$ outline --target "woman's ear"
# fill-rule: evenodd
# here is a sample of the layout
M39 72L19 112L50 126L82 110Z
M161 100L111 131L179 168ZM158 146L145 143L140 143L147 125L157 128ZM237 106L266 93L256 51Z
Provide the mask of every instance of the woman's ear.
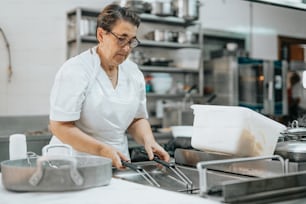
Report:
M97 28L96 37L99 43L102 43L103 41L103 35L105 31L101 28L99 27Z

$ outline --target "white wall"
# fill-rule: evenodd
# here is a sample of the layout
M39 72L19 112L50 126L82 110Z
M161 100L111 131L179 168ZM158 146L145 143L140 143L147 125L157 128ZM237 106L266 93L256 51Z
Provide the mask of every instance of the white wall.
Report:
M0 0L0 27L4 30L10 45L12 60L13 75L10 83L8 83L7 69L8 65L8 61L6 49L2 35L0 35L0 115L35 115L48 114L49 110L49 95L55 74L66 58L66 12L71 10L79 6L100 9L112 1L100 0L26 0Z
M277 35L283 35L306 39L306 12L304 11L291 9L282 7L278 7L266 4L254 3L248 1L238 0L202 0L203 4L201 11L201 18L200 18L204 28L220 30L243 33L247 36L248 44L247 46L250 50L250 56L256 58L270 59L274 60L278 58L277 49Z
M100 9L112 1L102 0L14 0L0 0L0 26L5 32L10 44L12 59L13 77L9 84L7 74L8 58L3 38L0 34L0 115L39 115L48 114L49 110L49 95L55 74L61 65L66 59L66 12L80 6L84 7ZM277 59L277 34L306 38L306 12L253 3L253 15L251 16L250 2L241 0L201 0L202 4L200 21L201 20L204 28L210 28L228 31L242 32L249 36L251 32L254 34L250 44L252 57L268 59ZM251 30L250 23L253 18L253 26Z
M277 46L277 36L280 35L306 39L306 11L290 9L268 5L261 4L257 3L258 4L253 4L253 14L255 31L258 30L266 30L268 33L261 32L255 33L253 40L253 48L252 52L254 57L272 59L278 59Z

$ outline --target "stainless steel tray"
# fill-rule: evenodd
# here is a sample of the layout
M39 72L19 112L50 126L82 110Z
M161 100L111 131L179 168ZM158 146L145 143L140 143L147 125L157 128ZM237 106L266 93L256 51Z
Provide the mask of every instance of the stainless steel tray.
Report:
M112 164L110 159L92 156L82 156L74 157L68 156L56 157L50 156L44 157L25 159L11 160L3 161L1 164L3 185L6 189L14 191L66 191L86 189L87 188L105 185L109 184L112 177Z
M33 156L28 155L28 158L24 159L9 160L1 162L2 180L3 185L7 190L18 191L66 191L86 189L87 188L105 185L109 184L112 177L112 163L111 159L102 157L88 155L84 156L72 156L72 148L68 145L46 145L42 150L44 156L31 155ZM58 147L68 149L68 155L47 155L49 149Z
M285 168L282 163L271 159L269 160L262 160L250 161L234 163L227 163L215 165L211 165L208 169L214 170L247 176L264 177L268 177L273 176L280 175L284 173L284 168L288 169L285 165ZM231 155L223 154L212 152L206 152L197 150L177 149L175 151L175 163L186 166L196 167L197 163L204 161L214 161L232 159L239 159ZM249 157L244 157L247 158Z

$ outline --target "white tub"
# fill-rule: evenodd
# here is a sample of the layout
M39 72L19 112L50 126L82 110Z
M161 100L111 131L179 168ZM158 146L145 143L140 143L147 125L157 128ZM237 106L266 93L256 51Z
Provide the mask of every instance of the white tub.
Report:
M193 133L191 143L193 148L205 151L221 152L237 156L262 156L273 155L280 133L286 129L287 127L259 113L247 108L235 106L200 105L192 105L191 107L194 111L194 116Z

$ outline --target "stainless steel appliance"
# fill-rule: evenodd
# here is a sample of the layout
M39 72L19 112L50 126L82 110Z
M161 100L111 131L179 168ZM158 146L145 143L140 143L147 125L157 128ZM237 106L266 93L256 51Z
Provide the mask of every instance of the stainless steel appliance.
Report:
M186 176L190 182L185 182L169 168L160 168L155 161L135 162L136 166L143 169L155 180L158 185L154 185L143 178L142 173L137 173L134 169L115 170L113 175L114 177L146 185L150 185L167 190L199 196L225 203L270 203L268 202L282 203L286 200L289 204L299 197L301 202L306 202L306 183L298 181L304 181L306 176L306 166L305 162L292 162L276 155L274 156L236 158L231 155L200 151L192 149L181 149L177 148L175 152L173 165Z
M212 85L214 92L217 96L213 104L224 105L245 106L264 114L274 115L278 116L287 114L287 96L286 87L287 65L285 62L250 58L246 57L224 56L209 61L205 64L204 69L211 70L211 76L205 76L205 78L211 77Z

